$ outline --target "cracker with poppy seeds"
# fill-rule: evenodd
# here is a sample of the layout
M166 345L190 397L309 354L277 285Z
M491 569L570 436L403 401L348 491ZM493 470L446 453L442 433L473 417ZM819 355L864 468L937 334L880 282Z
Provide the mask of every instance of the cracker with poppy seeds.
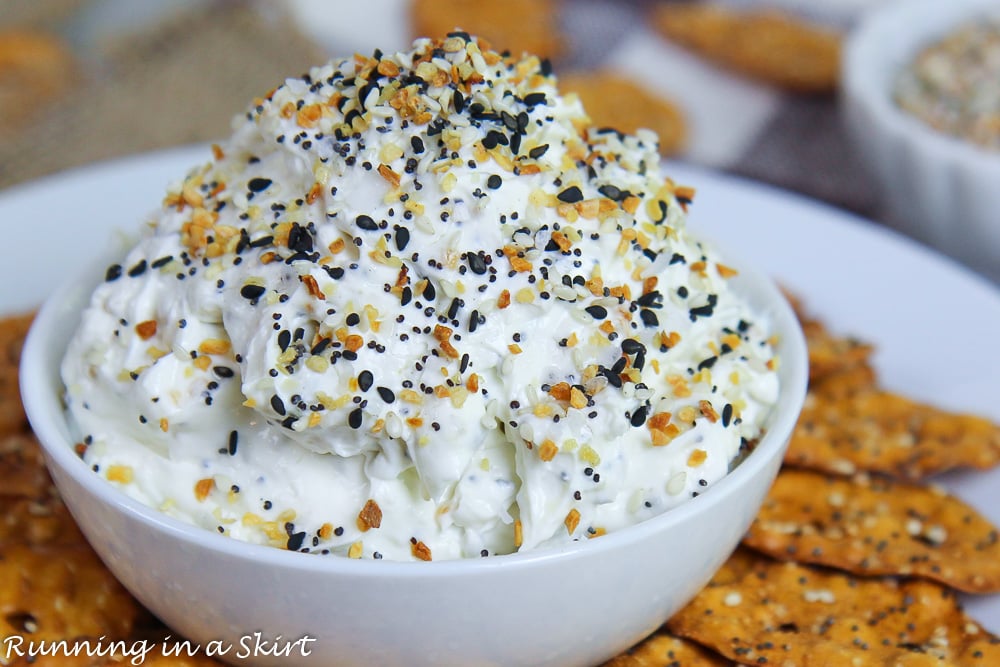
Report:
M761 665L984 665L1000 664L1000 640L963 613L952 590L923 579L902 580L888 577L866 578L791 562L781 562L739 548L729 563L690 603L667 622L666 627L675 634L696 641L739 663Z
M665 37L721 65L779 87L801 93L830 93L836 90L839 80L841 39L837 33L775 11L739 11L708 3L661 3L653 10L652 25Z
M0 318L0 433L27 430L27 421L20 398L18 368L20 361L21 349L34 315L32 313Z
M809 357L809 376L811 388L817 382L831 376L850 377L859 380L866 377L868 386L873 386L875 382L875 375L869 361L874 349L873 345L854 336L834 334L822 321L809 313L801 299L786 289L784 295L794 310L806 340Z
M896 482L879 476L860 475L850 478L787 468L779 474L743 543L776 558L833 567L863 575L896 575L925 577L964 592L975 593L1000 592L1000 540L995 526L967 504L937 487Z
M604 663L603 667L726 667L735 663L696 643L670 634L664 631L659 631L625 652Z
M559 56L565 51L566 43L559 25L559 11L562 3L558 0L507 0L503 2L482 2L478 0L411 0L410 13L414 35L418 37L445 37L449 32L464 31L489 41L498 52L508 51L517 56L523 53L529 53L548 58Z
M848 475L862 470L915 481L954 468L990 469L1000 463L1000 426L983 417L949 412L882 389L856 391L836 400L829 400L818 391L810 391L786 452L784 462L789 465Z
M640 128L652 129L658 135L660 152L664 155L674 155L682 151L686 142L687 130L685 118L681 109L668 99L627 78L609 71L584 72L580 71L559 75L559 88L564 93L577 93L593 125L600 127L613 127L617 130L633 134Z
M53 545L8 544L0 547L0 637L29 634L34 639L55 639L85 636L104 637L111 639L129 637L137 621L147 615L106 568L88 545Z
M40 446L32 434L25 432L16 432L4 436L0 434L0 473L4 482L0 488L0 499L7 497L37 497L44 496L51 485Z
M7 497L0 496L0 557L4 547L14 544L35 545L83 545L85 540L68 510L57 496L51 495L45 498Z

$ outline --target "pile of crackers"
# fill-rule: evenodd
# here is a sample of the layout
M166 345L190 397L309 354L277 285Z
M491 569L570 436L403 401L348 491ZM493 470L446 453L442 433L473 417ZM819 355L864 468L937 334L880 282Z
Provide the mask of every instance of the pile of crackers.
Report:
M954 468L988 469L1000 463L1000 427L980 417L946 412L881 389L871 362L872 346L853 338L832 335L821 322L808 316L798 307L810 354L810 390L778 478L739 548L700 594L660 631L605 667L659 667L693 665L857 666L861 665L944 666L1000 665L1000 640L966 614L956 599L956 592L983 594L1000 592L1000 547L997 528L973 508L927 479Z

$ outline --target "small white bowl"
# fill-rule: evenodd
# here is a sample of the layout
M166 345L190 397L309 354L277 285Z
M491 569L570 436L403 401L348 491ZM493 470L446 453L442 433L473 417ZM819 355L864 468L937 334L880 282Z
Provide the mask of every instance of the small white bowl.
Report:
M793 312L770 280L745 267L731 282L772 322L779 339L781 393L764 437L747 459L705 493L658 517L596 539L559 548L473 560L409 563L324 557L247 544L170 518L129 498L92 472L73 450L74 441L64 411L59 365L89 295L111 259L110 255L54 293L39 312L24 348L21 368L22 394L31 423L43 447L48 465L65 502L101 558L134 595L175 631L206 646L231 647L222 659L248 665L582 665L600 663L651 633L694 595L731 553L754 517L775 476L804 399L807 373L806 346ZM308 640L293 645L287 655L267 655L276 645L267 642L259 652L257 632L262 642Z
M843 56L843 103L847 125L858 149L880 184L888 207L893 226L1000 281L1000 154L936 130L898 107L892 98L895 78L923 48L937 42L960 26L981 17L1000 15L997 0L902 0L868 15L848 37Z

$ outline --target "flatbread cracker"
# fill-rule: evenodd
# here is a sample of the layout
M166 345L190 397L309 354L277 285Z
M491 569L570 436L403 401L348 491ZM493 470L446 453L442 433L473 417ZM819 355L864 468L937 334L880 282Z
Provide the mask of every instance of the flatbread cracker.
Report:
M0 317L0 434L26 430L27 422L21 402L18 381L18 369L22 345L33 318L33 314Z
M559 88L562 93L574 92L578 94L593 124L600 127L612 127L620 131L633 134L641 127L655 131L660 139L659 148L662 155L674 155L682 151L686 142L687 130L683 112L671 101L650 91L634 81L609 71L567 73L559 76Z
M785 469L778 476L757 517L744 540L744 544L780 559L829 566L864 575L909 575L925 577L959 590L972 593L1000 592L1000 544L996 527L963 501L935 487L898 483L882 478L866 475L847 478L808 471Z
M735 663L691 641L675 636L663 631L659 631L631 649L605 663L602 667L727 667Z
M874 472L909 480L916 480L954 468L988 469L1000 463L1000 426L978 416L951 413L884 390L859 391L839 400L825 400L823 396L811 390L792 436L784 461L789 465L848 475L861 471Z
M498 52L508 51L515 56L528 53L544 57L556 57L564 52L566 43L559 26L559 10L561 3L557 0L507 0L503 2L482 2L478 0L412 0L411 13L414 36L438 38L458 29L486 38Z
M874 345L853 336L843 336L832 333L823 322L809 313L801 299L789 290L783 289L784 295L792 307L803 331L809 354L809 375L811 388L820 381L833 376L852 377L856 380L865 379L864 385L873 386L875 382L875 374L870 363L871 356L874 351Z
M0 637L30 633L33 639L54 639L86 636L120 638L128 637L142 612L138 604L112 575L87 545L65 546L15 544L0 547Z
M15 544L34 546L43 545L85 545L85 539L65 506L55 495L46 498L0 497L0 556L4 546Z
M667 622L669 631L702 644L739 663L799 666L826 665L1000 665L1000 641L964 614L951 591L929 581L882 578L864 579L789 562L780 562L739 549L728 564L691 603Z
M2 29L0 33L0 125L0 135L5 135L14 128L26 124L39 115L42 108L69 90L77 73L75 60L68 45L56 36L42 31L19 29Z
M32 434L19 432L4 436L0 435L0 484L0 499L7 497L44 497L52 486L46 469L40 446Z
M808 93L830 93L836 90L839 80L841 39L838 34L774 11L737 11L704 3L660 3L653 13L652 24L667 38L700 54L715 62L763 81L792 91Z

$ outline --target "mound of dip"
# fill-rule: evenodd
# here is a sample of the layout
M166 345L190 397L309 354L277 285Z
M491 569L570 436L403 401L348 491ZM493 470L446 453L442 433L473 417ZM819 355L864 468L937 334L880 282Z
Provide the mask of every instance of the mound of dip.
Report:
M92 469L131 496L171 516L241 540L305 552L402 561L490 556L595 537L655 516L706 490L751 448L779 391L768 327L728 285L735 272L685 229L685 210L694 192L661 175L655 134L630 135L591 126L577 98L560 96L547 61L501 56L458 31L441 40L418 39L411 51L334 61L286 82L235 119L232 137L212 149L213 157L170 188L160 209L123 260L107 268L61 364L69 414L80 438L79 452Z

